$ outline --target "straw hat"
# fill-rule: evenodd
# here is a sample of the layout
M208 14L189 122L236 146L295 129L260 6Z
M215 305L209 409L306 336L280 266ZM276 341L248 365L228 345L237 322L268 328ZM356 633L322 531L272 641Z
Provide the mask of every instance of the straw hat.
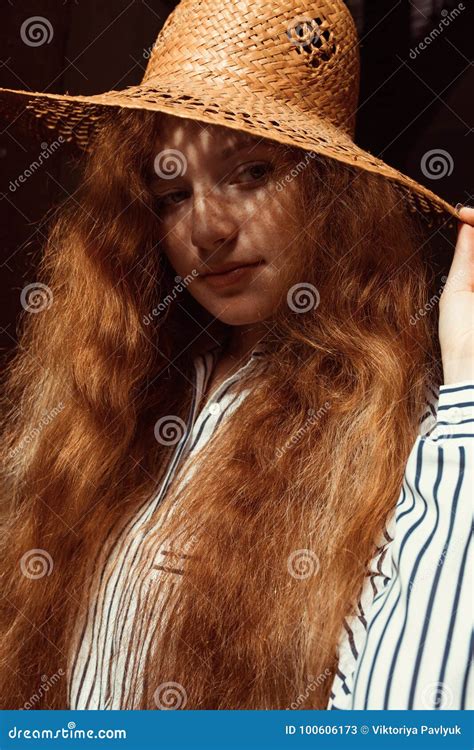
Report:
M182 0L167 19L154 44L142 82L138 85L90 96L62 95L0 88L0 115L12 122L20 118L43 139L50 131L87 151L103 114L115 107L146 109L225 126L323 154L356 167L383 175L394 183L411 211L421 213L429 226L454 225L455 208L426 188L355 144L353 140L359 93L359 57L357 31L352 16L342 0Z

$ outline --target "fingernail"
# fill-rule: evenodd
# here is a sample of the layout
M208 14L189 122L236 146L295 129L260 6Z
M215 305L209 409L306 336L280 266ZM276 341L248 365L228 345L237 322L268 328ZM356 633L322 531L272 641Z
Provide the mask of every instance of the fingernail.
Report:
M459 211L463 206L463 204L461 203L457 203L455 207L456 212L460 212Z

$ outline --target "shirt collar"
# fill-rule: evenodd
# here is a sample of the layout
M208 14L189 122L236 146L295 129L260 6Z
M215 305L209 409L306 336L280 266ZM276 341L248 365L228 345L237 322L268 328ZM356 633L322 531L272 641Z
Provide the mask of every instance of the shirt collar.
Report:
M208 343L204 348L202 348L198 354L204 355L211 352L217 354L223 349L225 342L218 342L217 341ZM269 350L268 343L261 339L252 350L248 356L264 356Z

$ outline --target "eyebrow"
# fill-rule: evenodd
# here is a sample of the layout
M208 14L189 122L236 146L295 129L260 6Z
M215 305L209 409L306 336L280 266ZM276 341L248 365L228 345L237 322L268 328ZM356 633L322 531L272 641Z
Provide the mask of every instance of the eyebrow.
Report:
M262 146L269 148L273 147L275 145L263 139L257 140L251 137L250 138L241 140L235 144L225 147L220 153L220 158L225 159L229 158L229 157L253 146L255 148ZM154 187L169 182L153 172L151 176L151 186Z
M255 141L252 137L241 141L234 145L228 146L221 151L220 155L223 159L227 158L233 154L241 151L248 148L252 147L258 147L259 145L263 145L267 146L270 145L263 140Z

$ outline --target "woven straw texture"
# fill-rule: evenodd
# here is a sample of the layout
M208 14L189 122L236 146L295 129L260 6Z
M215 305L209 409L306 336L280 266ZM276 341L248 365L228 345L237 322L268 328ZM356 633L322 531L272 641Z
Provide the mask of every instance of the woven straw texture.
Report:
M411 211L422 213L429 226L443 224L454 226L455 208L431 191L355 144L353 140L359 91L359 57L357 31L350 12L341 0L271 0L182 0L167 19L156 40L141 85L92 96L59 95L0 88L0 116L10 123L19 120L43 138L53 131L84 150L89 149L104 114L114 107L143 108L210 123L218 124L320 153L354 166L383 175L394 183Z

